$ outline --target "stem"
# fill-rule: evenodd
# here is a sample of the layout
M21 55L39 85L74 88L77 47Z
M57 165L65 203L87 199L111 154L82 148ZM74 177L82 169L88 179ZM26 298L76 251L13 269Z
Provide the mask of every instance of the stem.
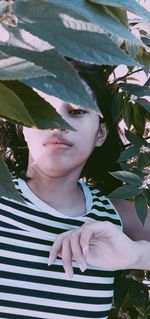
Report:
M13 13L13 9L12 0L9 0L8 7L8 11L11 16Z
M124 314L122 310L120 310L120 312L123 318L127 319L126 315Z
M121 80L122 80L127 77L136 73L143 71L143 69L141 68L132 72L129 72L129 71L123 76L116 79L112 82L114 84Z

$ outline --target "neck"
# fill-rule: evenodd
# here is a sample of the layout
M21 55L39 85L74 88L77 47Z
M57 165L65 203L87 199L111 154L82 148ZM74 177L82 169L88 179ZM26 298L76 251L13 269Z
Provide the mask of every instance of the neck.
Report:
M39 170L34 169L30 170L28 168L27 175L30 179L27 183L29 187L33 192L37 196L43 201L60 212L69 216L78 216L84 214L86 211L85 202L85 198L80 186L78 182L79 174L68 174L67 176L55 177L47 175Z

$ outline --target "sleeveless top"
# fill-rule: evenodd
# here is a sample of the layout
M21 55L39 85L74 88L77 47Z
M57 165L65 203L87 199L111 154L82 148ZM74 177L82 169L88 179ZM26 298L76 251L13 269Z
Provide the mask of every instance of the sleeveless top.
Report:
M69 217L57 211L42 201L34 194L23 180L15 178L14 181L15 186L22 195L26 202L26 205L20 203L3 197L0 201L1 224L0 226L2 239L1 242L2 249L1 262L1 289L0 318L21 319L54 319L107 318L112 305L114 282L114 272L105 270L90 266L82 273L77 264L73 261L74 274L73 279L67 280L62 265L61 258L58 257L54 264L48 267L48 259L50 248L58 234L68 230L77 229L84 223L88 221L110 221L122 230L120 217L112 204L98 189L92 188L81 182L81 186L85 195L87 209L86 214L76 217Z

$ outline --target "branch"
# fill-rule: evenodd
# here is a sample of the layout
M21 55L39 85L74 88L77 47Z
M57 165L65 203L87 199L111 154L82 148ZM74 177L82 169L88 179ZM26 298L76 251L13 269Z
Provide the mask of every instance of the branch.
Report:
M132 72L130 72L128 71L125 75L120 77L116 79L112 82L113 84L117 83L117 82L122 80L127 77L136 73L143 71L142 67L141 69L136 70Z

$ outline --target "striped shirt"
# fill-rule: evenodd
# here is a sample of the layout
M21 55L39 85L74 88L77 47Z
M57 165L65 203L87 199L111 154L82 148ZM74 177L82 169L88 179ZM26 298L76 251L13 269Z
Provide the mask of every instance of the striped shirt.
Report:
M110 221L122 229L120 218L110 201L95 188L91 188L81 182L81 186L85 195L87 209L86 214L76 217L69 217L57 211L42 201L30 190L25 181L16 178L14 181L16 187L20 192L26 201L26 205L4 198L0 198L1 224L1 245L2 249L1 260L1 295L0 318L21 319L52 319L107 318L112 305L114 278L114 272L101 270L95 267L88 266L84 273L81 272L76 262L73 262L74 272L74 277L70 280L67 279L62 266L61 258L58 257L54 265L48 266L48 259L50 248L58 234L68 230L77 229L87 221Z

